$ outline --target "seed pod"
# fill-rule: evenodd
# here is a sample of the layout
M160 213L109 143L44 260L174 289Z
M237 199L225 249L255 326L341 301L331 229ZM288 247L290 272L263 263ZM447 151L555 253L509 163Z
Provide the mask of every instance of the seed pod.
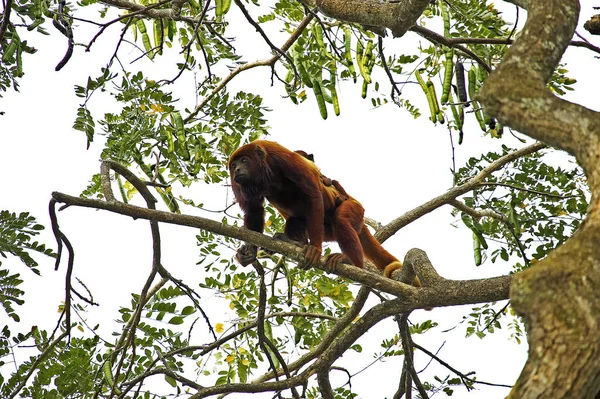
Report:
M315 94L317 101L320 113L323 119L327 119L327 110L324 97L323 94L320 83L316 78L313 82L313 90Z
M448 102L451 87L453 68L453 57L454 53L453 49L449 48L445 53L446 60L444 67L445 67L443 84L442 89L442 95L440 100L443 105Z
M465 81L464 71L464 67L462 62L458 61L456 64L455 69L457 89L458 98L461 103L465 103L465 107L469 107L466 88Z
M430 120L435 123L437 121L437 117L438 113L436 107L434 103L432 94L430 91L428 86L423 79L421 75L421 71L416 69L415 76L418 82L426 96L430 110Z

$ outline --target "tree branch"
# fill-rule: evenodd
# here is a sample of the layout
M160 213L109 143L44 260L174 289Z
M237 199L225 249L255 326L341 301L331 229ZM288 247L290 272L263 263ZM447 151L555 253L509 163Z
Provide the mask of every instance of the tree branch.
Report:
M545 86L569 44L575 29L579 10L577 2L566 1L556 10L551 10L554 17L565 16L548 31L550 10L538 10L532 15L536 2L530 2L529 15L526 28L535 30L521 36L511 47L496 72L490 76L483 86L479 96L489 113L503 123L551 145L563 149L576 157L590 179L600 180L600 174L592 171L596 168L599 153L597 141L600 136L600 114L557 97ZM546 42L553 43L552 48L539 45Z
M2 43L8 26L10 22L10 16L12 8L12 1L14 0L6 0L4 10L2 21L0 24L0 43ZM6 51L6 48L3 48L3 51Z
M176 20L177 21L183 21L192 25L196 23L195 19L190 17L178 15L174 15L171 9L159 9L159 10L152 8L139 4L133 3L126 0L101 0L100 3L110 6L123 9L130 11L140 11L142 16L143 15L150 18L157 19L163 18Z
M418 262L413 265L407 265L409 269L413 268L426 285L431 285L429 281L436 282L435 286L418 289L412 286L395 281L367 270L344 264L337 267L335 273L341 276L391 294L399 296L412 308L429 308L462 304L469 304L507 299L511 276L503 276L489 279L475 280L446 280L429 273L423 272L423 262ZM106 210L138 219L143 219L203 229L219 234L246 241L253 244L285 255L296 261L302 261L304 257L304 252L302 247L283 242L253 231L233 226L223 224L201 217L177 214L120 203L109 203L104 201L71 196L54 191L53 198L57 201L72 205ZM326 271L330 271L322 258L320 263L317 267Z
M367 26L380 27L390 29L394 37L398 37L403 36L410 27L414 25L425 9L429 5L429 0L406 0L399 2L382 2L375 0L306 0L307 4L316 6L320 12L327 16L343 21L357 23Z
M484 68L487 72L491 72L491 67L483 59L473 52L467 48L435 32L420 26L416 25L412 27L411 26L410 30L431 41L438 44L457 49L465 54L470 58L474 60Z
M421 351L429 356L443 366L458 376L459 376L469 391L469 386L463 381L467 381L473 384L479 384L491 386L510 388L513 387L510 385L498 384L477 380L469 377L468 374L465 374L452 367L451 365L442 360L435 354L431 352L422 346L412 342L412 345L417 349Z

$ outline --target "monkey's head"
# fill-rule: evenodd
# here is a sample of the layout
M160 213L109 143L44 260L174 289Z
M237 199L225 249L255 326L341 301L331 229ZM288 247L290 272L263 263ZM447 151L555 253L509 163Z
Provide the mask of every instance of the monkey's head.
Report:
M242 186L263 186L269 179L271 175L270 170L266 161L266 151L259 144L250 143L238 148L231 156L228 163L231 178L233 183Z

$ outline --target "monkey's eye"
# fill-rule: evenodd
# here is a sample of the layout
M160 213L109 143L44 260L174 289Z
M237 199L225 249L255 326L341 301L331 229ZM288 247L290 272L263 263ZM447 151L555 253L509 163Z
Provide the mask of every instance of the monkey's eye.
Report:
M241 159L241 163L245 163L249 160L245 157L244 157Z

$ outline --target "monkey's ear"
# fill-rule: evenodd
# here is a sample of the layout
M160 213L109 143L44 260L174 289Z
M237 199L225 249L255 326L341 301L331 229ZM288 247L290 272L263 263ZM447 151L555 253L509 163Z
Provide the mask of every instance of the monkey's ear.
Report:
M255 149L256 153L259 158L259 159L263 160L265 158L266 152L260 145L256 145Z

